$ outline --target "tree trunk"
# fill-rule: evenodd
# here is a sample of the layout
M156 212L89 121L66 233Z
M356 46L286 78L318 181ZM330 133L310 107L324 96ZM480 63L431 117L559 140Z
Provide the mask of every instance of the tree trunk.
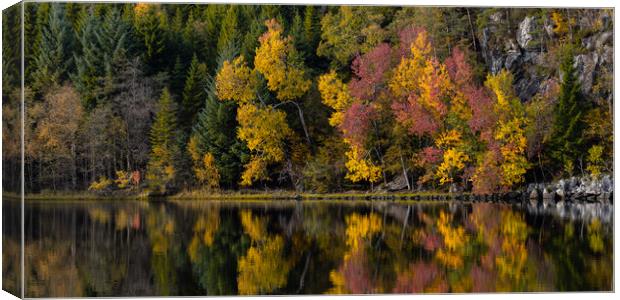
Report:
M405 178L407 186L407 188L409 191L411 190L411 186L409 180L406 167L404 163L404 158L403 160L402 152L400 152L400 158L401 164L403 171L403 175Z

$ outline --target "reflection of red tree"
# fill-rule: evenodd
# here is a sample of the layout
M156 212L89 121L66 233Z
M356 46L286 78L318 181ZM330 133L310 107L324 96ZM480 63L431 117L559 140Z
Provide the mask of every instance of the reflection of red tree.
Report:
M496 275L492 272L483 268L482 268L477 265L473 265L470 271L470 275L472 279L472 292L476 293L477 292L490 292L495 291L495 282L494 280Z
M410 269L398 275L396 284L393 291L395 293L419 293L426 292L443 293L448 291L448 285L445 279L445 274L439 270L436 264L424 262L418 262L409 266Z
M434 251L439 248L443 246L443 244L442 240L440 236L434 233L430 233L430 234L425 235L423 239L423 245L425 250L430 251Z
M362 249L358 249L350 254L345 260L344 264L340 266L339 272L343 273L345 280L345 287L350 293L357 294L363 294L372 293L373 291L370 272L367 265L367 257L366 252Z

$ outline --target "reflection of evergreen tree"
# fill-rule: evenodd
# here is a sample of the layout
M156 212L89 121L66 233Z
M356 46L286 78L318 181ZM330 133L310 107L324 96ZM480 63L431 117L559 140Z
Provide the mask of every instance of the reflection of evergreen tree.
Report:
M246 237L241 235L241 226L236 219L230 215L228 215L222 219L219 229L215 234L212 246L207 246L201 243L197 250L196 260L192 264L192 268L197 277L198 283L206 295L237 295L237 261L239 256L246 251L249 243Z

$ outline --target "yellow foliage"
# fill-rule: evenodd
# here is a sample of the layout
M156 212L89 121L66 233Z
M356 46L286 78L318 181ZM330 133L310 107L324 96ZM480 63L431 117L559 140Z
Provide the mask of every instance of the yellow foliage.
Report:
M495 135L495 139L501 144L500 151L503 157L503 162L500 167L502 171L502 185L509 187L515 184L520 183L524 180L523 176L529 167L529 164L525 155L527 144L527 140L525 136L526 119L523 117L516 117L509 121L505 122L500 120Z
M250 210L244 210L240 212L241 223L245 233L250 237L252 241L261 241L267 237L267 220L259 218L254 216Z
M128 186L130 181L130 177L131 177L129 173L125 171L121 170L117 171L116 172L116 178L114 181L118 187L119 188L123 189L127 187Z
M286 284L290 267L288 263L282 259L284 242L280 236L268 238L265 242L259 245L250 247L246 255L240 258L238 264L238 279L237 277L239 295L252 295L270 293Z
M439 232L443 237L444 248L438 250L436 254L437 259L445 265L451 268L457 269L463 266L463 253L465 246L468 241L468 237L465 233L463 226L453 227L451 226L452 220L452 216L442 211L441 210L439 218L437 221L437 227Z
M345 166L348 171L345 177L353 182L358 182L364 180L366 180L373 183L379 181L381 178L381 168L373 164L369 159L364 156L364 150L357 146L351 143L347 143L350 145L350 150L346 152L347 160Z
M514 93L513 85L513 77L511 73L504 69L496 75L489 74L485 82L485 86L487 86L493 93L496 97L497 101L495 107L495 111L499 114L500 118L505 117L509 117L514 110L513 106L519 101L516 97Z
M240 126L238 130L238 136L241 140L246 142L249 150L257 152L261 157L269 161L278 162L284 159L284 152L283 148L285 140L292 132L286 121L286 114L281 111L275 110L271 108L260 108L256 105L246 104L239 107L237 116Z
M98 191L105 189L111 185L112 184L112 180L107 178L106 176L101 176L100 175L99 180L92 182L89 187L89 190Z
M602 252L604 248L604 244L601 231L601 223L598 218L594 218L588 226L588 239L590 248L593 252L598 253Z
M355 252L355 250L359 249L360 241L371 237L372 235L381 231L382 225L381 218L376 214L372 213L368 215L364 216L360 215L356 213L353 213L345 218L347 226L346 229L346 236L347 238L346 243L350 248L351 252Z
M496 257L496 263L499 273L501 279L508 279L512 282L519 282L524 274L525 270L525 265L527 261L527 255L526 242L529 231L527 225L524 220L522 215L517 212L507 210L502 211L501 222L502 220L500 232L502 239L502 254Z
M436 176L440 179L440 183L443 184L454 181L454 173L463 170L465 167L465 163L469 160L469 156L463 152L454 148L450 148L444 152L443 161L437 169Z
M442 133L439 136L435 141L436 145L441 148L445 148L454 147L460 144L462 140L462 136L460 132L456 130L452 129Z
M321 75L318 80L318 88L322 97L323 103L335 110L330 117L329 121L330 125L335 126L342 125L344 114L343 112L353 103L353 98L349 92L348 86L338 79L335 71L331 70L329 73Z
M568 32L568 24L564 18L559 12L555 11L551 13L551 18L552 20L555 25L553 28L554 34L555 32L558 36L562 36Z
M202 164L194 167L194 171L199 182L207 185L207 187L211 189L215 189L219 188L219 184L220 176L219 172L215 164L215 159L211 153L207 153L203 155Z
M588 165L586 169L590 172L591 176L596 178L602 173L603 165L603 161L602 157L603 151L603 146L597 145L593 145L588 151L588 158L587 156Z
M347 294L348 292L345 286L345 279L344 275L340 272L335 270L331 270L329 274L329 279L333 286L334 287L330 288L326 294Z
M296 52L291 37L282 37L282 28L275 19L266 21L267 31L260 39L260 46L257 48L254 62L256 70L262 74L267 80L268 89L277 93L277 98L281 100L288 100L296 98L304 94L310 87L311 82L306 77L300 58Z
M388 85L393 94L398 97L405 97L412 93L418 94L420 91L420 83L423 82L422 78L424 73L424 69L433 66L428 64L431 48L427 33L422 31L411 45L412 58L403 58L399 64L395 69L393 74L389 81Z
M216 91L218 98L225 100L235 100L242 104L252 101L256 96L255 92L258 82L256 71L250 69L246 63L243 56L239 56L230 63L229 61L225 61L222 67L216 76Z
M292 133L286 121L286 115L284 112L270 108L261 108L252 104L243 104L238 108L237 117L240 125L237 134L240 140L246 142L249 150L253 152L250 162L245 166L245 170L242 176L242 185L250 185L257 180L266 178L266 166L270 163L274 163L281 162L285 157L284 147L287 139Z

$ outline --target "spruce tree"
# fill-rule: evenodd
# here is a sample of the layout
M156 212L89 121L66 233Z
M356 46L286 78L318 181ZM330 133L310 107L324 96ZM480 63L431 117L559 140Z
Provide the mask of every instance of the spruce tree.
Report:
M191 62L186 79L182 95L182 104L180 114L180 124L184 130L189 130L194 123L196 115L200 109L202 107L206 97L206 90L207 71L205 63L200 63L196 55L194 55Z
M73 33L70 22L66 19L66 15L62 4L56 3L52 3L50 9L48 22L41 28L41 35L40 46L35 59L36 68L33 77L33 87L36 92L43 93L52 86L61 84L65 80L73 65L73 59L70 54L74 44L73 37Z
M147 173L146 177L153 191L165 193L174 181L175 176L177 172L176 167L177 156L179 152L177 136L177 122L175 108L173 101L167 88L164 88L158 104L158 110L150 132L151 153L147 168Z
M555 111L553 127L553 135L551 139L552 147L551 156L556 162L566 173L572 174L572 168L577 165L577 160L579 156L583 154L582 148L583 136L583 122L582 117L585 108L584 101L580 94L580 85L576 76L572 49L570 46L564 50L561 60L560 68L561 78L560 93Z
M211 153L215 159L215 163L220 174L220 186L228 188L235 188L243 168L243 166L248 157L248 151L244 143L239 140L236 135L237 122L236 117L236 105L230 101L222 101L217 98L216 94L214 78L209 76L207 80L206 101L205 105L198 115L196 123L193 128L193 133L197 138L198 146L202 156L206 153ZM221 67L224 61L232 59L238 54L238 47L234 44L230 44L218 57L218 69Z

